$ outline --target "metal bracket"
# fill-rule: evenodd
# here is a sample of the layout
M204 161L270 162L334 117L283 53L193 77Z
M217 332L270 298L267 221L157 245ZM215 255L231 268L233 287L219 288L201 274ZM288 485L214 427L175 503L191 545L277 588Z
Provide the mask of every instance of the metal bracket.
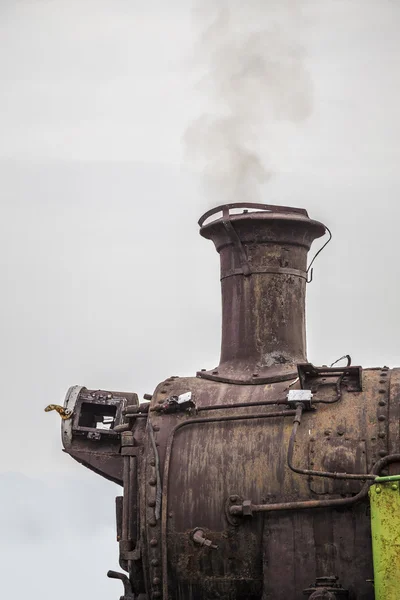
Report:
M141 550L138 544L132 551L132 542L123 540L120 540L119 545L120 559L124 560L128 560L137 561L141 559Z
M197 407L192 397L192 392L187 392L176 396L172 396L166 399L162 405L154 407L152 411L164 414L169 414L178 412L182 412Z
M235 527L239 526L242 522L239 517L231 514L230 509L233 506L242 506L243 500L240 496L236 495L230 495L227 499L225 503L225 515L227 520L229 524Z
M310 363L304 363L297 366L300 383L303 390L308 389L314 392L320 385L329 384L336 384L338 378L342 377L342 386L350 392L362 392L362 367L358 366L334 367L316 367Z
M245 249L239 237L230 220L223 220L223 225L226 231L232 242L237 249L239 253L240 257L241 269L241 273L246 277L252 274L251 268L249 263L247 254Z
M141 449L139 446L127 446L125 447L121 447L121 455L124 456L134 456L136 457L140 455Z

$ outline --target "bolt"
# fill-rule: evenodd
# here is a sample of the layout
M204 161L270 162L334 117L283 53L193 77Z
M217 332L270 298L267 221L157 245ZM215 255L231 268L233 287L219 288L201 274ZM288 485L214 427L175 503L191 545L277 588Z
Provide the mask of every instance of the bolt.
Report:
M383 457L387 455L387 451L383 450L380 450L378 454L379 454L380 457Z
M329 434L330 436L331 431L328 429L327 428L324 432L324 434L328 436Z
M157 482L156 478L154 477L153 477L149 480L149 484L152 486L155 486Z
M159 399L158 402L158 404L164 404L164 399Z
M173 512L169 512L168 516L170 517L168 518L172 518L173 516Z
M381 394L385 394L386 393L386 389L380 389L379 392Z
M150 519L148 522L148 523L150 527L154 527L158 524L157 523L155 519Z
M253 373L252 377L253 375L253 377L257 377L260 375L257 373Z
M159 393L166 394L167 392L167 390L163 389L159 391L161 392Z
M155 500L149 500L148 502L148 506L151 507L155 507L156 503Z
M153 592L152 593L152 597L155 598L160 598L161 596L161 592L157 590Z
M159 585L161 581L159 577L154 577L153 582L154 585Z
M386 419L387 418L383 415L380 415L378 418L379 421L385 421Z
M157 432L160 430L160 427L157 425L153 425L153 429L156 433Z
M337 434L340 436L344 435L345 431L344 427L343 426L339 426L337 429Z
M231 495L229 499L230 499L231 502L236 502L238 500L238 496L236 495Z
M159 560L157 559L153 559L151 560L151 564L154 568L155 567L159 566Z
M395 491L399 488L398 487L397 484L392 484L391 487L392 490Z
M379 434L378 432L378 436L380 439L384 439L385 438L385 434L384 432L380 432Z
M381 488L379 487L376 488L376 493L379 494L381 493Z
M154 467L156 463L155 460L156 459L151 459L150 464L150 465Z
M214 373L212 374L217 375L218 374L218 370L216 370L212 372Z
M386 406L386 402L384 400L380 400L378 404L380 405L378 406Z
M154 547L158 545L158 540L156 538L152 538L150 541L150 545Z

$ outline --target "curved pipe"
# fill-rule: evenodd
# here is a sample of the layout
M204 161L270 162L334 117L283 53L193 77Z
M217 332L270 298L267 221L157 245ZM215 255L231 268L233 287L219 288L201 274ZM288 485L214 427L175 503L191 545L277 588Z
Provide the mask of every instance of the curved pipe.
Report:
M296 413L290 438L288 447L287 462L288 467L294 472L298 474L344 480L365 480L369 479L374 480L377 475L369 474L357 474L341 473L320 471L298 468L293 465L293 459L294 447L297 431L300 424L304 407L303 403L299 403L296 409Z
M304 510L318 508L333 508L353 505L367 497L369 488L373 482L367 480L358 494L349 498L341 498L326 500L319 500L301 501L273 504L269 504L251 505L251 512L269 512L287 510ZM375 479L379 472L389 464L395 462L400 462L400 454L393 454L385 457L378 461L374 466L372 470ZM244 513L242 505L234 505L229 508L229 513L233 516L240 516Z
M167 441L164 465L162 513L161 524L162 563L163 583L163 596L164 600L168 600L168 568L167 545L167 526L169 470L173 443L176 432L183 427L196 424L255 419L272 418L291 416L296 414L296 410L286 410L267 413L255 413L243 415L238 415L204 418L197 418L191 419L178 423L171 431Z

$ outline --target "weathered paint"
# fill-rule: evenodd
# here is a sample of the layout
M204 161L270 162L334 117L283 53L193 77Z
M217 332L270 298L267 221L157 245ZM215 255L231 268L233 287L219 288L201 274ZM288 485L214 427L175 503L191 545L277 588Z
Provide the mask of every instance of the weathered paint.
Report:
M306 211L261 206L256 213L231 214L224 206L222 219L201 226L201 235L213 241L220 255L223 305L221 358L218 367L187 378L171 377L158 385L147 408L139 407L136 395L77 388L67 398L65 407L74 411L73 418L63 421L63 441L66 452L99 474L123 485L125 495L117 500L117 524L121 567L129 573L129 589L123 597L145 600L256 600L316 598L334 594L335 599L374 600L371 531L367 493L362 481L320 478L304 474L303 470L355 473L379 473L387 465L389 475L399 473L400 369L358 369L357 386L349 372L338 374L336 370L304 380L294 382L299 364L306 361L305 330L305 294L307 271L307 253L313 240L323 234L324 226L308 218ZM305 411L296 438L293 464L303 471L303 475L288 468L287 454L293 419L293 406L287 406L286 395L293 384L312 390L314 410ZM197 408L174 413L159 412L167 399L190 391ZM106 413L106 406L114 405L115 427L111 432L92 428L93 415ZM232 504L249 508L246 499L260 508L251 516L232 517ZM194 532L201 530L210 545L194 543ZM306 377L314 370L303 364ZM299 502L307 505L307 510L299 510Z
M373 552L375 600L398 600L400 596L400 476L379 477L370 490L372 543Z
M234 214L224 211L223 217L201 225L200 234L207 239L212 240L220 256L222 305L222 331L220 363L213 371L199 372L199 376L223 381L255 384L296 377L296 365L306 360L305 304L307 269L307 255L313 241L325 233L324 225L309 218L306 211L289 210L276 212L270 206L271 210Z

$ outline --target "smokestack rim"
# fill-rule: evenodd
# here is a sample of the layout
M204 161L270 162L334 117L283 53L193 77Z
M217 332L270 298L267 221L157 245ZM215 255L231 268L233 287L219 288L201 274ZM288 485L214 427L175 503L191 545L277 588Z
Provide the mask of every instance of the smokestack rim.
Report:
M219 229L220 225L228 221L239 224L243 222L253 221L264 222L279 222L290 224L291 222L295 225L301 223L313 230L313 240L322 237L327 231L326 226L319 221L311 219L305 209L300 208L275 205L268 205L253 203L232 203L218 206L208 211L202 215L198 222L200 228L199 232L201 236L207 239L212 239L215 231ZM205 222L215 214L221 212L222 216L207 223ZM243 208L242 213L230 213L231 209ZM250 207L253 212L247 212Z

